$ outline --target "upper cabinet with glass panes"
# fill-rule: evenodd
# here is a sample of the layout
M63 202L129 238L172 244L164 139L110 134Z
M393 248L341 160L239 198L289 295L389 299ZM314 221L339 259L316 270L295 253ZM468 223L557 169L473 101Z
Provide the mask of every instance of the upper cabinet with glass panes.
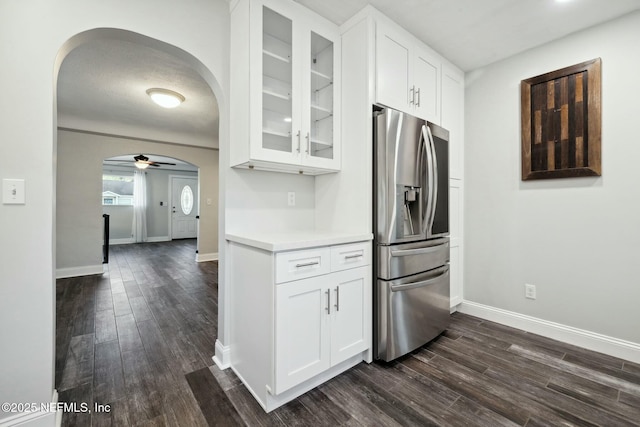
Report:
M241 0L232 11L231 58L231 166L298 173L315 174L334 172L340 170L339 73L339 34L337 26L291 0Z

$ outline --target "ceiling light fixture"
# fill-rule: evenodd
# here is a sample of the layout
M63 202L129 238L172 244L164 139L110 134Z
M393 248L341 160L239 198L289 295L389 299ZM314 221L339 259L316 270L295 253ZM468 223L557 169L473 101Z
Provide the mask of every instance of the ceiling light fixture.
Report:
M147 157L142 154L139 155L134 157L135 162L134 165L139 169L146 169L150 164L148 157Z
M145 91L155 103L160 106L164 108L174 108L178 106L185 101L185 97L179 93L167 89L157 88L152 88Z

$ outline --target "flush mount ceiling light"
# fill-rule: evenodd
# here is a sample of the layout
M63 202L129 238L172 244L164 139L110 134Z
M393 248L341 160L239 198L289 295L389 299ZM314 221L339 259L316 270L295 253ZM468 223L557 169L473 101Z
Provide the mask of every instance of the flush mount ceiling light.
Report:
M185 97L178 93L167 89L157 88L152 88L145 91L155 103L160 106L164 108L174 108L178 106L185 101Z

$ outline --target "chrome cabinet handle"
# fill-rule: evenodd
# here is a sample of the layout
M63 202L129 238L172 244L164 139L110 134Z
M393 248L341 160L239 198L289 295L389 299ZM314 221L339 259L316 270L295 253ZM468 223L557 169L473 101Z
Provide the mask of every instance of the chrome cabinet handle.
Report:
M303 263L297 264L294 266L297 268L310 266L317 265L320 263L318 261L314 261L314 262Z
M296 134L298 144L297 145L297 152L300 153L301 147L301 132L299 129Z
M336 292L336 305L335 303L336 312L340 311L339 310L339 286L337 286L335 290Z
M327 304L326 311L327 309L327 314L330 314L330 291L329 288L326 292L327 298Z
M409 91L410 96L409 105L414 104L415 96L415 86L412 86L410 90Z
M347 255L344 257L346 261L348 259L359 258L363 256L364 255L361 253L357 254L349 255Z
M306 154L310 154L311 149L310 134L308 131L306 134L307 146Z
M416 93L418 100L416 103L416 107L420 107L420 88L418 88L416 92Z

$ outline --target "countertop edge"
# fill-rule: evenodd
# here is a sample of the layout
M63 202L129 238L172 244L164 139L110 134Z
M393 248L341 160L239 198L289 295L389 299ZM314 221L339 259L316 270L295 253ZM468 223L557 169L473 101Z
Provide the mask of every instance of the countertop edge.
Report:
M263 236L251 236L229 233L224 236L227 241L241 244L272 252L281 252L293 250L307 249L317 247L346 244L364 241L370 241L374 239L372 233L342 234L329 234L324 235L320 234L298 238L293 234L289 240L283 237L276 242Z

